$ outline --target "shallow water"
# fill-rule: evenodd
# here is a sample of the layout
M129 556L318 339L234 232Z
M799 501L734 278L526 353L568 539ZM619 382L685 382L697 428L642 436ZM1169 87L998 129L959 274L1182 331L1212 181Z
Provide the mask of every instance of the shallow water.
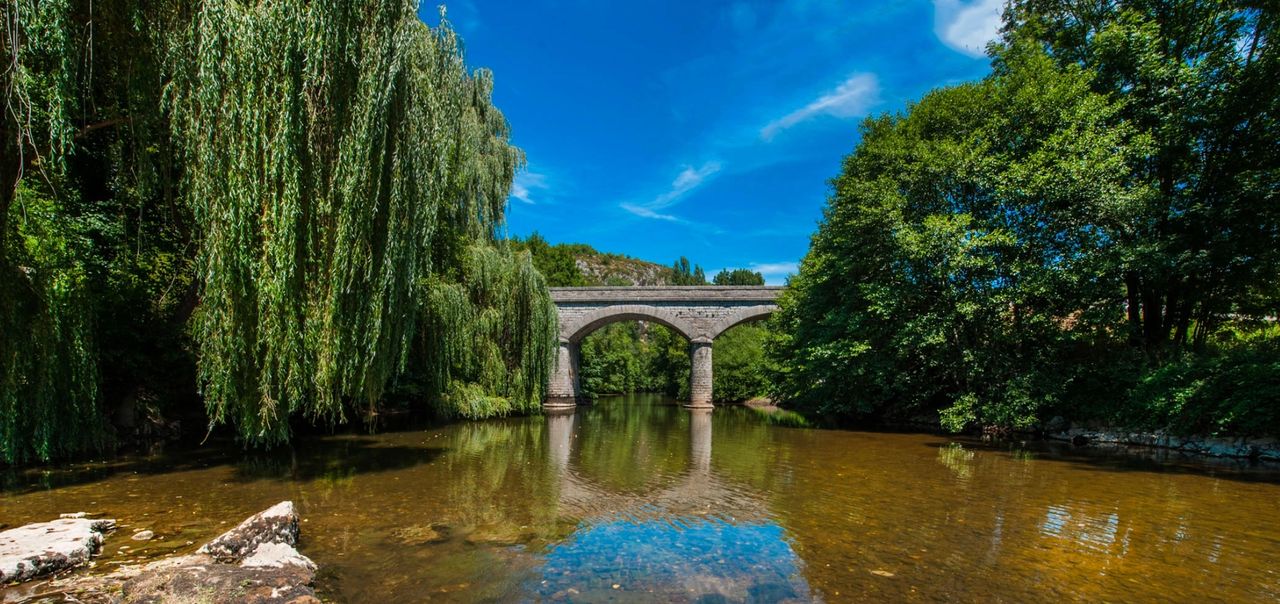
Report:
M1280 596L1280 472L1272 468L1084 453L1067 447L996 447L944 436L793 429L768 425L748 408L721 408L707 414L687 411L655 397L636 396L579 408L576 414L456 424L426 431L303 439L290 449L257 455L226 446L8 476L0 501L0 524L17 525L84 510L120 520L91 572L194 548L246 517L283 499L293 499L304 519L301 549L321 566L320 586L328 598L340 601L672 601L676 602L875 601L1276 601ZM152 529L158 539L134 543L132 533ZM17 601L32 592L10 588L0 599Z

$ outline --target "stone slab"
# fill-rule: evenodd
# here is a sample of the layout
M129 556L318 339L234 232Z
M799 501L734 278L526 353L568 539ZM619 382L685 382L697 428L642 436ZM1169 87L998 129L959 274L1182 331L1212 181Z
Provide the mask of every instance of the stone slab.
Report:
M0 583L25 581L83 564L99 552L105 533L115 528L115 520L74 517L32 524L0 532Z

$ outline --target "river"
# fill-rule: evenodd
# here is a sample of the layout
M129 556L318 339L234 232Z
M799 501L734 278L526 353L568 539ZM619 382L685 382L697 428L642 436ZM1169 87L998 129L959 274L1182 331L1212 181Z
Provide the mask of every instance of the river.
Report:
M1237 462L1162 460L1044 445L985 445L979 441L943 436L786 428L770 425L751 409L731 407L692 413L656 396L605 399L572 414L453 424L424 431L303 438L290 448L255 454L232 445L8 474L0 498L0 523L14 526L80 510L118 519L122 528L110 536L91 573L192 549L240 520L281 500L294 500L303 518L301 550L322 567L318 583L327 598L348 602L573 600L577 601L768 602L783 601L1276 601L1280 596L1280 470ZM153 541L133 542L130 535L145 528L157 533ZM15 602L31 592L8 589L1 599Z

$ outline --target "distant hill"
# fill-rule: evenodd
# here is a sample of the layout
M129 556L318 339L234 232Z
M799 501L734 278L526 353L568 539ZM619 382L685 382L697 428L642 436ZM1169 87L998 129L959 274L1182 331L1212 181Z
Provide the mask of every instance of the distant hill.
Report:
M676 285L704 285L708 283L702 268L681 257L672 267L620 254L601 252L588 245L573 243L550 244L535 232L526 239L512 238L511 243L516 250L526 250L531 253L535 267L542 273L551 287L579 286L653 286Z
M672 268L659 264L618 254L602 253L584 245L588 249L574 254L575 265L587 281L586 285L655 286L671 285Z

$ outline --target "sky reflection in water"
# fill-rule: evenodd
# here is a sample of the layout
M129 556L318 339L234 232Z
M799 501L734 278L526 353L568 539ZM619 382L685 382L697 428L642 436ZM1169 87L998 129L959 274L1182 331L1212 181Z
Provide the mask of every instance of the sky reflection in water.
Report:
M717 518L674 518L636 522L624 519L582 526L566 541L548 549L540 580L528 590L540 597L573 594L585 601L595 601L610 591L622 591L668 601L686 599L696 601L772 602L810 599L810 590L801 573L802 563L785 538L784 529L776 524L736 524Z

